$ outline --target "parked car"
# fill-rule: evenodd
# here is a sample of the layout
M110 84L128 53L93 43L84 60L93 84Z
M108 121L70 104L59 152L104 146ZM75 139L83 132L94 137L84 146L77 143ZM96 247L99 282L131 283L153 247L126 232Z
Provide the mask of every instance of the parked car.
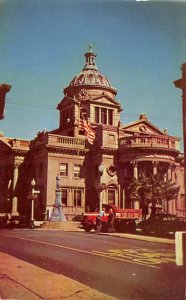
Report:
M9 220L7 226L9 228L22 228L29 227L30 221L28 218L29 217L24 215L20 215L18 216L12 216Z
M138 223L137 227L143 231L141 232L148 233L154 233L160 235L164 235L173 233L174 235L176 231L186 231L186 221L176 216L171 214L162 213L160 214L156 214L152 215L146 220L142 221Z
M0 216L0 229L4 228L7 226L8 218L9 220L8 214L4 214L6 215L3 214L1 215Z

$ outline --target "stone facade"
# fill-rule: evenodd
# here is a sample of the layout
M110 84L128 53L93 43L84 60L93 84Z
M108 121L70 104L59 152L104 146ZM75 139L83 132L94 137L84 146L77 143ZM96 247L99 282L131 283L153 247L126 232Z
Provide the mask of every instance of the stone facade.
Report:
M85 55L86 61L83 69L70 83L64 90L64 97L58 105L59 115L59 126L56 130L39 132L34 140L28 141L9 139L3 136L0 137L1 151L1 191L0 208L1 212L7 211L13 214L30 214L30 201L28 196L32 178L36 179L36 188L40 193L35 201L35 219L48 219L52 212L55 199L56 174L60 175L61 192L63 211L68 218L79 215L86 210L94 210L99 208L100 200L104 203L114 204L122 208L128 208L134 205L129 200L126 189L132 177L138 178L143 171L146 175L155 174L163 171L166 178L171 179L180 189L177 199L164 204L164 210L183 217L185 212L184 195L184 175L183 158L179 149L179 138L168 135L167 130L163 131L151 123L145 114L141 114L138 121L128 124L122 124L120 120L121 106L116 98L117 92L108 79L98 71L95 61L96 56L91 47ZM93 145L89 144L79 126L80 113L82 114L97 134ZM101 164L104 168L102 175L98 170Z

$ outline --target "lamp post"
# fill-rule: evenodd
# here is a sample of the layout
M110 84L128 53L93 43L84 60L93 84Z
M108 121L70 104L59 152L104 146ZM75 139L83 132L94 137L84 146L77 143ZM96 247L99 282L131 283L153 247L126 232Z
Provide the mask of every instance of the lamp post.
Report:
M103 165L99 165L98 170L99 170L100 178L100 201L99 205L100 203L99 208L101 212L102 209L102 199L103 201L102 196L102 178L104 170L104 166Z
M34 228L34 201L36 198L38 193L39 195L40 191L35 190L34 188L36 184L36 182L34 178L33 178L31 182L31 188L32 186L31 195L31 217L30 224L30 228Z

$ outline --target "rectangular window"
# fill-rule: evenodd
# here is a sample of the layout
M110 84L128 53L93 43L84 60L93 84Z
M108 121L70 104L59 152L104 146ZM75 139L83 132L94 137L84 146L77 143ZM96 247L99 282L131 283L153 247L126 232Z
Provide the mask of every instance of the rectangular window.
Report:
M98 123L100 122L99 117L99 107L95 107L95 122Z
M74 176L75 178L79 178L80 177L80 173L81 165L75 164L74 167Z
M60 166L60 176L67 176L68 174L68 164L64 163L61 163Z
M61 197L62 205L68 206L67 205L67 190L66 189L62 189L61 193Z
M110 134L108 135L109 139L108 139L110 143L115 143L115 135L114 134Z
M115 203L115 190L108 190L108 204L110 205L114 205Z
M76 190L78 189L74 190L74 206L78 206L81 207L81 201L82 195L81 194L81 190Z
M101 108L101 123L103 124L107 124L107 110L105 108Z
M86 120L88 116L87 113L87 109L82 108L81 111L81 113Z
M109 108L108 113L108 125L113 125L113 110L110 110Z

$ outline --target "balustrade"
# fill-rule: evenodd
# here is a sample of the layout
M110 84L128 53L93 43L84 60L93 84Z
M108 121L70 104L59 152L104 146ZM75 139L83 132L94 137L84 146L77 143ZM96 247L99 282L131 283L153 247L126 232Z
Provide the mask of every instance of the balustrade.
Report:
M127 137L121 138L119 143L122 148L142 147L153 147L160 148L175 149L176 151L175 142L175 141L169 137L150 136L143 136L137 137L133 136L129 136Z
M13 147L14 148L25 149L29 149L30 141L17 139L13 139L10 143Z
M67 147L71 148L73 147L83 149L85 146L85 140L83 139L71 137L63 136L58 135L48 134L48 145L55 145Z

